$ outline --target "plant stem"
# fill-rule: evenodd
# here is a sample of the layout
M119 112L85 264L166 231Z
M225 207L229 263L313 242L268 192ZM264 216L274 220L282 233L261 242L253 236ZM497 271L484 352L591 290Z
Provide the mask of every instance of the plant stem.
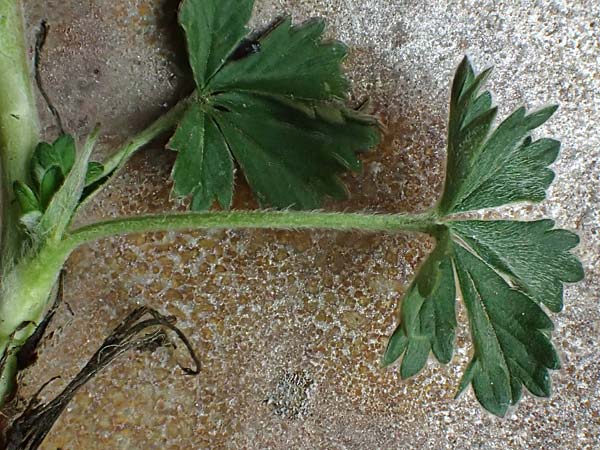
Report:
M61 268L72 251L84 243L117 235L159 231L169 231L203 229L238 229L243 228L266 229L289 229L300 230L305 229L354 230L364 232L389 232L408 231L433 233L436 227L434 215L426 214L412 216L397 214L388 215L344 213L275 211L239 211L235 212L219 212L168 214L144 216L116 219L84 226L66 235L63 240L43 246L37 254L23 260L5 276L0 303L0 343L8 341L11 334L20 328L23 323L40 321ZM12 339L18 343L27 335L26 328L20 331ZM0 355L3 350L0 344Z
M29 179L28 164L32 153L39 140L39 131L38 116L30 76L24 32L24 24L20 0L1 0L0 5L0 158L2 166L2 258L0 262L5 270L19 254L21 242L16 206L13 201L13 181L18 180L25 182Z
M129 140L104 163L104 174L109 175L113 172L120 169L135 152L162 134L174 128L180 120L187 108L189 103L189 97L180 101L166 113L162 115L149 126L145 129Z
M82 227L72 232L65 238L64 245L68 248L74 248L87 242L117 235L157 231L203 229L214 228L225 229L250 228L258 229L312 229L353 230L367 232L383 231L388 232L401 231L432 232L436 225L434 216L427 213L421 215L336 213L281 211L238 211L234 212L219 212L168 214L124 218L101 222Z
M30 256L23 259L11 270L4 275L0 292L0 356L6 355L5 364L0 367L0 408L14 388L14 379L16 372L16 352L33 332L42 319L48 304L53 300L52 293L60 272L71 251L59 243L43 246L35 256Z

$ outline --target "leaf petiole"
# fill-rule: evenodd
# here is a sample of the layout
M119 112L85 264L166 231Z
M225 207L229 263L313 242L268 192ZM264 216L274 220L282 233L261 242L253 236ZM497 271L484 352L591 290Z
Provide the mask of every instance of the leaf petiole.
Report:
M190 99L193 95L181 100L167 112L163 114L149 126L130 139L104 163L104 176L108 176L121 169L124 165L134 153L162 134L174 128L180 120L183 114L189 105Z
M329 213L317 211L312 212L300 211L236 211L232 212L212 212L152 215L117 219L91 224L75 230L66 237L62 243L69 251L87 242L117 235L169 230L170 231L200 229L237 229L242 228L265 229L325 229L341 231L382 232L390 232L407 231L434 234L438 226L434 215L428 212L419 215L385 214Z

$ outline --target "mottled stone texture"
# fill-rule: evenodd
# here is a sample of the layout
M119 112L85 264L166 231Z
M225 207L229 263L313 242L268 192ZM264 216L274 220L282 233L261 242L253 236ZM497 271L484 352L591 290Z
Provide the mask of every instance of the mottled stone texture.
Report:
M436 201L442 178L448 91L452 72L464 54L469 54L477 67L497 66L490 84L503 117L521 103L533 107L559 101L561 112L539 132L563 140L564 147L548 202L538 206L505 209L507 217L555 217L559 225L578 231L583 241L578 250L587 271L586 282L566 288L566 310L556 318L555 339L565 366L553 375L555 392L549 401L527 397L503 421L481 411L470 392L453 401L456 384L471 351L464 325L459 332L457 353L448 367L433 362L413 380L401 381L396 369L381 370L378 362L393 324L403 290L432 245L423 237L399 234L395 236L321 232L213 232L135 236L104 241L79 249L68 262L64 296L74 313L63 307L36 365L24 375L22 395L28 396L52 375L64 377L44 391L44 399L54 394L83 364L122 317L136 305L148 304L176 316L202 356L202 375L196 378L183 376L175 363L186 356L178 349L162 349L152 354L128 354L80 393L48 437L44 449L376 449L595 449L600 433L599 402L599 222L600 24L597 0L557 1L289 0L258 0L254 24L262 27L284 12L300 21L318 15L330 21L329 36L345 40L351 47L347 70L355 85L355 101L370 96L388 131L382 147L365 158L364 173L348 176L351 198L327 209L386 211L419 211ZM43 58L43 78L70 131L82 136L97 122L103 123L102 154L145 125L190 88L181 36L175 29L176 0L26 0L31 33L42 16L52 26ZM117 181L87 209L83 222L108 216L184 208L169 196L172 155L158 144L138 154ZM240 183L235 208L255 207L245 187ZM48 137L56 133L49 116L43 112Z

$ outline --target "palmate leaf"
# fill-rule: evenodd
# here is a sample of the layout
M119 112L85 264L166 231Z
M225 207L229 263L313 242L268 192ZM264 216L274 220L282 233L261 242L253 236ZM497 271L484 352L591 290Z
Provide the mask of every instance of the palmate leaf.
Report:
M179 153L173 172L174 192L180 196L193 195L192 208L196 210L208 209L216 200L225 209L232 204L234 179L234 160L238 164L261 205L283 208L313 209L319 207L325 197L343 198L347 191L337 176L343 171L361 169L357 154L376 145L379 140L378 122L373 118L346 108L343 103L350 85L341 72L341 64L346 55L346 48L338 42L323 42L324 22L312 21L295 28L289 19L282 20L265 33L251 41L243 39L247 33L245 26L253 6L253 1L232 2L212 0L183 0L179 20L186 33L191 64L198 90L195 98L179 125L168 146Z
M403 378L414 375L425 366L430 350L441 363L451 360L455 328L454 302L457 294L462 298L468 314L473 345L473 355L460 384L459 393L471 384L480 403L492 413L501 416L520 400L523 385L535 396L550 396L551 385L548 369L558 369L561 363L549 338L553 326L542 305L555 312L562 310L563 283L580 281L583 277L582 265L569 251L579 243L578 236L568 231L555 229L551 219L531 222L464 220L454 217L454 213L498 206L517 201L541 201L554 176L548 167L558 156L559 143L549 139L532 140L529 133L548 119L556 108L550 107L528 115L520 108L493 131L492 125L496 112L489 92L479 92L489 70L477 76L466 58L460 65L453 85L449 126L447 178L442 198L436 208L438 228L435 232L438 244L422 267L403 300L400 323L390 340L382 362L387 366L402 357L400 372Z

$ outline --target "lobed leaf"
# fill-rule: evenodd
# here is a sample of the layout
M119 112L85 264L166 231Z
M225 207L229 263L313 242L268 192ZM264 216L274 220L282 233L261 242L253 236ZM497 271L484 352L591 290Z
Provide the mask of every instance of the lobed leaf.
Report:
M189 108L168 145L168 147L179 152L173 171L173 177L175 181L174 192L181 196L193 194L193 209L198 210L208 209L216 198L223 208L229 208L232 202L233 192L233 160L224 138L213 117L203 112L202 108L197 103Z
M400 371L402 378L411 377L422 369L431 349L440 362L445 363L451 359L455 325L454 301L457 293L463 298L468 314L474 347L474 356L464 375L459 392L472 383L478 400L490 412L501 416L520 399L523 385L535 396L548 396L550 392L550 378L547 369L557 369L561 365L548 336L554 325L538 304L558 309L562 301L563 282L577 282L583 277L581 263L568 251L578 243L577 235L563 230L554 230L552 220L533 222L491 221L449 221L438 245L426 262L403 300L400 324L390 339L383 361L386 366L403 356Z
M44 142L40 143L36 148L32 156L30 164L30 171L33 182L33 190L37 199L39 211L44 211L72 168L75 160L75 143L73 137L64 133L56 139L52 144Z
M348 109L340 101L346 97L349 85L341 70L341 64L346 55L346 48L338 42L323 42L324 21L311 21L295 28L287 17L255 39L245 39L245 24L250 15L252 2L243 2L235 7L228 2L184 0L180 13L180 22L186 33L191 62L198 89L196 100L185 114L168 146L179 153L173 172L174 192L180 196L193 196L192 208L196 210L208 209L216 199L223 209L231 207L234 178L234 160L238 164L262 206L310 209L321 207L324 197L343 198L347 191L338 177L341 172L361 169L357 154L377 145L379 138L378 122L367 115ZM222 37L216 32L227 29Z
M470 380L473 385L476 396L483 406L496 415L503 416L510 405L516 404L521 396L521 388L524 384L530 392L537 396L549 396L551 383L547 369L560 369L560 361L546 333L553 328L551 320L531 298L508 285L504 279L483 261L460 246L456 246L454 260L459 280L462 297L468 312L474 348L473 359L462 383L463 389Z
M317 100L328 101L334 98L345 99L350 86L342 72L341 65L347 54L347 47L338 41L321 42L326 23L322 20L312 20L299 27L292 26L291 18L285 18L275 25L269 32L257 39L260 50L244 58L228 62L209 83L208 88L213 92L239 90L288 97L292 99Z
M497 206L520 200L541 201L554 176L547 166L557 158L560 144L552 139L532 140L529 133L548 119L557 108L552 107L527 115L522 107L491 132L496 112L489 92L479 92L490 71L476 75L466 58L457 71L452 90L449 123L447 177L443 195L436 209L439 216L437 229L438 245L422 267L402 303L400 323L390 339L384 358L386 366L402 357L400 372L403 378L416 374L424 365L431 349L440 362L448 362L451 358L455 326L454 297L458 294L466 305L473 344L473 356L460 382L459 393L471 384L479 402L492 413L502 417L521 397L523 385L535 396L548 397L552 388L548 369L559 369L560 361L549 337L553 326L542 305L555 312L562 310L563 283L580 281L584 276L581 264L570 252L579 242L578 236L568 231L555 229L551 219L531 222L507 221L459 220L449 216L456 213Z
M218 106L213 115L230 149L261 204L285 208L313 209L320 206L324 195L328 195L334 198L345 198L346 191L338 176L342 171L361 168L356 153L364 151L378 142L378 134L371 119L342 109L336 110L339 114L334 117L321 113L321 108L300 108L286 100L275 97L238 92L220 94L215 102Z
M538 303L543 304L552 311L558 312L562 309L563 283L580 281L583 277L583 269L578 259L568 251L579 244L579 237L570 231L553 229L554 223L550 219L532 222L502 221L455 221L448 224L455 238L460 238L484 261L497 271L503 273L514 287L522 291Z
M33 183L29 186L21 181L15 182L13 189L21 211L20 223L32 234L41 236L48 233L52 227L55 230L62 229L62 224L70 219L77 203L72 204L71 195L79 190L80 175L84 175L84 187L91 186L103 177L104 167L101 163L76 160L76 144L74 139L71 135L63 134L52 143L41 142L36 148L30 162L30 172ZM85 151L91 151L94 143L89 141ZM51 217L57 218L58 229L53 226ZM80 193L79 202L85 196ZM71 193L66 195L68 189ZM74 169L77 174L72 174Z
M42 182L46 173L54 168L58 169L58 175L64 179L71 169L75 161L75 143L73 137L66 134L60 136L51 144L43 142L37 146L32 157L31 164L31 175L33 180L39 186Z
M437 360L443 363L448 363L452 357L456 324L455 310L456 290L454 279L454 271L451 258L452 246L449 234L445 233L439 240L437 246L432 255L421 269L416 279L403 299L400 323L391 337L382 362L386 366L391 364L405 353L401 367L401 377L407 378L416 374L424 367L430 351L432 350Z

